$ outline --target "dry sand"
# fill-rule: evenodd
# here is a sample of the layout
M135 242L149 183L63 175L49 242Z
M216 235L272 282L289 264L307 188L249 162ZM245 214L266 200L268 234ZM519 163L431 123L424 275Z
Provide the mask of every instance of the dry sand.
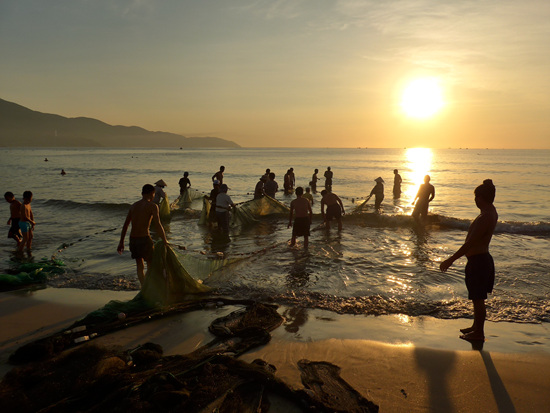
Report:
M292 309L281 307L280 312L287 318L285 324L272 332L273 337L270 343L240 357L245 361L261 358L277 367L277 376L295 387L302 387L297 362L304 358L313 361L328 361L341 367L341 376L364 396L379 405L382 412L546 412L550 403L550 334L546 325L527 325L503 323L488 323L486 327L488 338L481 351L473 349L471 344L458 338L458 328L469 326L470 320L440 320L427 317L386 316L376 317L341 315L319 310ZM2 376L12 367L6 363L9 356L19 346L63 329L89 312L103 306L111 299L126 300L133 298L136 292L118 292L47 288L39 290L27 290L0 294L0 372ZM207 328L213 319L227 314L238 307L224 306L169 317L120 331L94 340L98 344L132 347L151 341L162 345L166 354L185 354L213 339Z

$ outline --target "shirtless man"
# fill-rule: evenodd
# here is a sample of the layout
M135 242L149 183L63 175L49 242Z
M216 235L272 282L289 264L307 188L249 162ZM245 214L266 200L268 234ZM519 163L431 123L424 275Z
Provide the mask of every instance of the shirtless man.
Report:
M224 176L225 166L220 166L220 167L219 171L215 173L212 177L212 181L218 180L221 187L222 183L223 185L223 180Z
M290 205L290 212L288 228L293 226L291 242L290 245L294 246L296 242L296 237L304 236L304 247L308 248L308 241L312 216L312 212L311 205L308 199L307 199L302 196L304 192L303 187L297 187L295 191L296 195L296 199L293 200ZM294 225L292 225L292 220L295 213Z
M11 225L8 234L8 238L13 238L17 243L17 247L18 249L22 239L22 235L20 229L19 224L21 213L21 202L17 201L13 193L11 192L5 192L5 199L10 205L10 217L7 222L7 225Z
M124 241L130 222L132 225L130 236L130 249L132 258L136 260L137 271L137 275L141 285L145 283L144 260L148 267L152 259L153 251L153 243L149 231L149 226L153 220L161 239L162 239L166 245L167 241L165 233L159 217L159 208L153 201L155 193L155 188L149 184L145 184L142 189L142 199L131 206L123 226L120 241L117 250L120 255L124 250Z
M331 191L332 190L332 186L333 172L331 171L331 167L327 167L327 169L324 173L325 181L325 188L327 191Z
M484 332L484 324L486 317L485 299L487 299L487 294L492 292L494 282L495 272L493 259L489 252L489 246L498 218L498 214L493 204L495 193L495 187L491 179L487 179L474 190L476 206L480 209L480 214L470 225L465 242L452 256L440 264L440 268L443 273L459 258L465 255L468 261L465 270L465 280L468 291L468 298L472 300L474 313L474 320L472 326L461 330L462 334L460 338L470 341L483 341L485 337Z
M33 237L33 232L35 225L35 223L33 214L30 203L31 204L33 195L31 191L25 191L23 194L23 203L20 208L20 217L19 226L22 233L22 240L19 244L18 249L21 252L25 246L29 252L31 249Z
M424 178L424 184L421 185L415 198L412 203L415 207L412 214L413 217L417 222L425 220L427 216L429 203L434 199L435 195L435 190L434 186L430 184L430 176L426 175Z
M340 198L335 194L326 190L321 191L322 198L321 203L321 213L327 229L330 229L330 222L334 217L337 221L338 225L338 230L341 231L342 227L341 216L345 214L343 204ZM327 206L326 216L325 214L325 205Z

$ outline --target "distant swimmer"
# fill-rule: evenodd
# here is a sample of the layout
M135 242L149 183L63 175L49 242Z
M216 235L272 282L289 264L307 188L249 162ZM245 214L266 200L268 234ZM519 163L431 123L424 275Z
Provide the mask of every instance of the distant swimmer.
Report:
M33 196L33 193L30 191L25 191L23 194L23 202L20 208L20 218L19 225L22 235L22 239L18 247L18 251L22 251L25 246L30 252L34 235L34 230L35 224L33 212L31 208L31 204Z
M66 171L65 173L64 169L61 170L61 175L66 175Z
M184 193L190 186L191 188L191 183L189 178L189 174L188 172L184 172L184 174L182 178L181 177L178 183L180 187L180 195Z
M254 199L259 199L263 197L264 195L264 188L266 180L266 179L265 175L262 175L257 183L255 187L254 195Z
M161 200L166 198L167 196L164 190L164 189L167 185L162 179L156 182L155 182L153 202L158 205L161 203Z
M342 227L341 216L345 214L344 208L343 204L341 200L336 194L332 193L325 189L321 193L322 197L321 204L321 213L327 229L330 229L330 222L332 219L336 219L338 224L338 230L341 231ZM327 207L326 214L325 213L325 206Z
M22 240L22 234L19 225L21 214L21 208L22 204L17 200L12 192L6 192L4 196L6 201L10 204L10 217L7 222L7 225L10 225L10 228L8 232L8 238L11 238L15 240L17 244L17 247L19 247Z
M312 206L314 203L314 199L311 193L311 189L308 187L306 187L305 191L306 191L303 195L304 198L308 199L308 200Z
M44 161L47 162L48 162L48 158L45 158Z
M397 169L394 169L394 174L393 193L394 199L396 199L400 198L401 194L401 187L402 179Z
M215 173L212 177L212 181L217 180L219 181L220 185L223 185L223 180L224 176L225 166L220 166L220 167L219 171Z
M222 232L227 233L229 232L230 210L235 206L231 198L227 193L229 188L225 183L220 186L220 191L216 198L216 214L218 225L218 227Z
M382 200L383 202L384 196L384 180L380 177L379 177L374 180L376 184L371 191L371 192L367 200L371 198L374 194L375 198L375 209L376 211L380 211Z
M430 176L426 175L424 178L424 184L421 185L415 198L412 204L416 204L412 214L413 218L418 222L424 222L428 214L428 207L430 202L434 199L435 195L435 190L434 186L430 184Z
M325 189L328 191L332 191L332 188L333 172L331 171L331 167L327 167L327 169L324 173L325 181Z
M120 241L117 250L120 255L124 250L124 242L129 225L132 224L129 246L131 253L131 257L136 260L137 274L141 286L143 286L145 279L145 271L144 260L149 268L153 254L153 241L150 236L149 229L152 221L154 222L158 234L165 244L167 243L166 235L160 220L158 206L152 202L155 195L155 188L149 184L145 184L142 189L142 199L134 203L130 208L122 229Z
M276 175L272 172L270 172L268 181L266 182L264 186L264 193L272 198L275 198L275 195L278 190L278 184L275 180Z
M318 179L317 175L319 171L318 169L315 169L310 182L311 189L314 194L317 192L317 183Z
M296 237L304 236L304 247L307 248L310 231L310 228L312 216L311 202L302 196L304 192L303 187L296 187L296 198L291 202L290 207L289 223L288 226L293 228L291 241L290 245L293 246L296 242ZM292 221L295 215L294 225Z
M489 245L498 220L498 213L493 204L496 191L495 187L491 179L487 179L474 190L476 206L480 209L480 213L470 225L464 244L449 258L440 264L440 268L443 273L459 258L465 255L467 259L465 270L465 281L468 292L468 298L473 302L474 320L472 326L459 330L464 334L459 337L469 341L481 341L485 340L484 329L484 324L486 317L486 310L485 301L493 288L495 275L495 271L493 259L489 252Z

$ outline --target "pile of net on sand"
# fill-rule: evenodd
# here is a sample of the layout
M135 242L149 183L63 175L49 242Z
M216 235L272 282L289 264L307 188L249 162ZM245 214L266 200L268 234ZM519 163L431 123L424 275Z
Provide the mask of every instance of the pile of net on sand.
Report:
M190 206L194 200L200 199L204 197L204 193L201 192L192 188L187 188L170 206L170 210L177 210L181 208L186 208Z
M267 344L271 337L269 332L281 325L283 320L274 306L254 303L245 308L213 321L208 329L216 336L212 341L186 355L163 356L161 345L146 343L133 349L107 348L89 344L46 360L18 367L7 373L0 385L0 404L4 412L59 412L63 411L112 412L154 412L161 411L210 412L255 412L286 411L321 412L378 412L378 406L365 398L340 377L338 367L329 363L302 360L297 364L301 371L303 389L293 389L275 376L276 367L258 359L246 364L236 358L255 347Z
M0 274L0 291L4 291L19 288L28 285L46 282L49 277L56 274L61 274L65 272L65 265L61 260L55 259L45 259L45 258L37 262L16 262L7 274Z
M236 206L231 212L230 227L245 226L257 222L259 217L277 215L288 216L290 209L285 205L275 199L265 195L264 197L244 202L236 205ZM203 201L203 207L199 221L200 225L207 225L211 205L206 198Z

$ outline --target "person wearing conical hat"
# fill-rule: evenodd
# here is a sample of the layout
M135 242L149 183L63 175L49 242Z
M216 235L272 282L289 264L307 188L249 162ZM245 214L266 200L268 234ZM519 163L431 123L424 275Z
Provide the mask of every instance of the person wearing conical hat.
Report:
M380 210L381 204L384 198L384 180L380 177L379 177L374 180L376 184L371 191L369 198L373 196L374 194L375 198L375 210L378 211Z
M167 185L162 179L155 182L155 193L153 201L155 204L159 205L162 199L166 198L166 194L163 188L167 186Z

